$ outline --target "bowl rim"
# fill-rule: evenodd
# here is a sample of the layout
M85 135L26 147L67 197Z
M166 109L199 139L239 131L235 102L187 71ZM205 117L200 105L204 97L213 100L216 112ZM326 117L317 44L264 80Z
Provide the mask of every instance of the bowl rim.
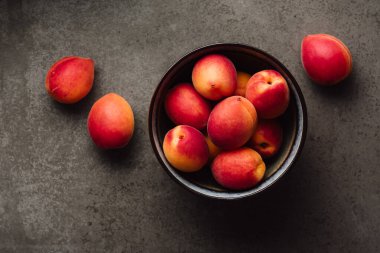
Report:
M303 94L296 80L289 70L276 58L270 54L258 48L246 44L236 43L216 43L196 48L181 57L175 63L170 66L158 83L152 96L149 109L148 122L149 134L151 145L157 159L160 163L162 167L172 179L186 189L195 194L213 199L230 200L238 200L253 197L269 189L285 175L299 158L305 142L306 141L308 120L307 115L307 108ZM154 117L153 112L157 102L156 98L161 87L164 81L173 70L175 68L194 54L206 49L210 49L224 46L242 48L252 50L268 58L276 64L284 72L291 81L299 101L301 108L297 105L297 110L301 112L302 118L301 124L297 127L296 135L290 151L276 172L274 173L267 179L268 183L263 187L259 189L256 188L248 189L242 192L216 192L194 184L188 181L186 182L177 177L182 177L173 174L167 166L168 162L164 160L158 149L156 144L160 144L157 133L155 135L153 130L156 130L153 120ZM298 145L297 149L294 152L293 148L297 143ZM212 194L207 193L212 191Z

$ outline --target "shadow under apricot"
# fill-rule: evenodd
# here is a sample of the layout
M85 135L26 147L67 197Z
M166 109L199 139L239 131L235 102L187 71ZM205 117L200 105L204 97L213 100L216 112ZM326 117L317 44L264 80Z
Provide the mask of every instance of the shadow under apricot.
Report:
M319 96L323 96L329 99L340 100L350 99L348 100L351 101L354 99L358 89L358 83L356 83L356 79L355 70L353 70L353 72L345 79L339 83L335 85L329 86L325 86L319 85L313 82L313 81L309 79L311 89Z

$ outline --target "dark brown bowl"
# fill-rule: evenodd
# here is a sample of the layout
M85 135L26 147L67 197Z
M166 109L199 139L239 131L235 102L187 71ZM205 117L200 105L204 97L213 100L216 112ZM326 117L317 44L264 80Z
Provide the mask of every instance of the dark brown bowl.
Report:
M149 133L152 146L158 160L169 175L178 183L191 191L207 197L221 199L239 199L255 195L260 192L268 188L284 175L293 164L299 155L306 137L307 123L307 116L306 107L302 93L296 81L290 72L277 59L265 52L250 46L238 44L215 44L197 49L183 57L168 70L158 85L151 100L149 115ZM282 146L278 154L274 157L266 161L267 170L263 181L251 189L240 191L234 191L226 189L219 185L213 178L209 167L205 167L201 171L194 173L184 173L180 172L170 165L166 159L163 152L162 146L165 134L175 126L166 115L164 107L164 102L168 89L181 82L191 82L191 75L193 67L196 61L209 54L216 54L226 55L235 65L236 69L242 71L252 74L265 69L273 69L281 73L286 80L290 90L290 103L288 108L284 115L280 118L284 128L284 137Z

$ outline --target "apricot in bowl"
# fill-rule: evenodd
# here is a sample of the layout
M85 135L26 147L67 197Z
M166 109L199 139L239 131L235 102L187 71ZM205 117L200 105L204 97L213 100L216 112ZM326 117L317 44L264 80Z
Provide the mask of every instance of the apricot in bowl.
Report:
M306 137L307 123L307 116L306 107L302 93L294 77L284 65L274 57L259 49L247 45L237 44L214 44L194 50L180 59L168 70L159 83L152 97L149 112L149 133L152 147L159 162L172 179L188 190L206 197L226 200L239 199L253 196L269 188L282 177L292 166L299 156ZM181 83L194 83L193 68L200 59L210 55L222 55L229 59L238 71L251 75L263 70L274 70L281 74L288 84L289 90L289 103L285 112L278 119L282 126L282 144L276 155L265 161L265 174L256 176L262 180L252 187L240 190L229 189L218 183L214 176L221 170L218 165L212 169L210 163L205 163L204 157L201 162L207 164L201 169L191 173L181 171L172 166L166 157L163 148L165 135L177 125L169 117L165 109L165 101L168 93L177 85ZM199 129L206 135L205 129ZM241 151L245 152L255 154L250 151ZM233 93L225 96L226 97L233 95ZM224 98L222 97L216 103Z

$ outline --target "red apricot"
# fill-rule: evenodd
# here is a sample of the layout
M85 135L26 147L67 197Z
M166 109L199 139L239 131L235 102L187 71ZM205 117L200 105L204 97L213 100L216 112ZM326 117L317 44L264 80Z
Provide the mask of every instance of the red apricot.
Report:
M242 190L250 188L254 186L261 181L264 176L266 168L265 164L261 157L259 153L249 148L241 148L235 150L222 152L215 158L212 164L212 173L216 181L223 186L229 189L238 190Z
M237 84L237 75L236 70L233 63L226 57L222 55L215 54L204 57L197 62L194 67L192 73L192 79L195 89L204 97L211 100L219 100L225 97L231 96L235 91Z
M128 102L122 97L114 93L109 93L96 101L92 107L88 116L88 122L87 120L89 134L96 145L105 149L112 149L121 148L127 145L132 137L134 130L134 117L132 109Z
M48 71L45 82L45 87L50 96L60 103L71 104L79 101L89 93L92 87L94 78L94 62L92 59L73 56L65 57L56 62Z
M342 41L335 37L327 34L316 34L312 35L309 35L304 38L302 42L301 53L302 64L309 77L318 84L323 85L333 85L338 83L347 77L352 72L352 57L349 49Z

